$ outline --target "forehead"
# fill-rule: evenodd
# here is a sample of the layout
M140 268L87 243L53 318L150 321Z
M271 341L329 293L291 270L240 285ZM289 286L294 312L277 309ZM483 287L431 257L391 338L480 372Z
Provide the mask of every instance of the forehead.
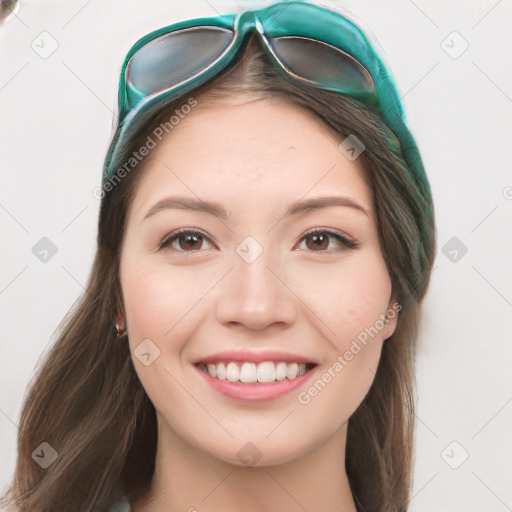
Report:
M212 199L242 208L252 202L261 206L292 201L305 196L318 195L331 195L337 192L356 198L371 207L371 192L360 160L349 161L338 147L345 137L337 134L312 113L295 105L267 99L250 99L233 97L222 101L201 103L178 123L154 148L150 164L142 169L143 175L132 200L132 211L137 212L168 193L176 193Z

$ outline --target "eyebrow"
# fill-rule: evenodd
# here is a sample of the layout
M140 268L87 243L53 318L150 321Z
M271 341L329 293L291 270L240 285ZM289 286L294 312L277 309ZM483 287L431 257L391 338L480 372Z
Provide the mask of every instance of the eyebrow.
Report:
M175 197L167 197L159 201L147 211L142 220L144 220L161 210L176 209L190 210L208 213L226 221L230 214L227 210L221 203L185 197L173 196ZM343 196L325 196L321 197L300 200L291 204L282 218L308 212L314 210L334 206L349 207L361 212L370 217L370 210L366 207L361 205L350 198Z

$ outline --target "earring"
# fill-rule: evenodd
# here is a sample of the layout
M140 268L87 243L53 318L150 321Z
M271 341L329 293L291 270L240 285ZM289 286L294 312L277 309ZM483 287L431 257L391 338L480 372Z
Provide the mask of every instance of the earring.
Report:
M127 330L123 328L124 329L121 329L116 320L115 324L116 332L116 336L118 339L122 339L126 337L127 335Z

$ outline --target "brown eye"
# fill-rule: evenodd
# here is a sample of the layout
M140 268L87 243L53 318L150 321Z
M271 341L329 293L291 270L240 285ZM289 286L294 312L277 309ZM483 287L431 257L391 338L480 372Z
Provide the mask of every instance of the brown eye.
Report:
M306 240L306 249L317 252L327 252L333 239L344 247L340 248L350 248L352 249L357 248L357 244L347 238L336 232L327 230L317 230L307 233L301 240Z
M165 249L170 247L179 252L190 252L199 251L207 238L202 232L187 230L183 230L174 233L163 240L159 247L161 249ZM177 242L177 248L175 243L175 242Z

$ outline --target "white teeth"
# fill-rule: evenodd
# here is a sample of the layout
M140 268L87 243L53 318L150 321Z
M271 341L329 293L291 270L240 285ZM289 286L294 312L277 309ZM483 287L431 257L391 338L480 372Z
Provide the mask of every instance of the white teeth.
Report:
M217 376L216 365L212 364L208 364L207 367L209 373L212 377L216 377Z
M287 365L287 368L286 375L288 379L294 378L297 374L298 367L297 363L292 363L289 365Z
M232 382L254 383L258 382L263 383L268 383L287 379L291 380L305 373L306 369L306 364L302 363L290 363L280 362L276 363L269 361L257 364L249 362L239 363L234 362L204 365L200 365L211 377Z
M221 363L217 365L212 365L217 368L216 369L216 375L212 375L212 372L208 369L209 372L212 377L215 377L222 380L226 380L226 369L224 364L222 363Z
M273 362L263 362L258 365L257 374L258 382L264 383L265 382L273 382L275 379L275 367Z
M236 363L232 362L230 362L227 366L226 375L228 380L232 382L235 382L239 380L240 372L238 367Z
M285 362L281 362L276 365L275 372L275 376L276 380L281 381L285 379L286 377L286 372L287 366Z
M240 381L247 383L255 383L257 380L257 369L255 363L243 363L240 372Z

